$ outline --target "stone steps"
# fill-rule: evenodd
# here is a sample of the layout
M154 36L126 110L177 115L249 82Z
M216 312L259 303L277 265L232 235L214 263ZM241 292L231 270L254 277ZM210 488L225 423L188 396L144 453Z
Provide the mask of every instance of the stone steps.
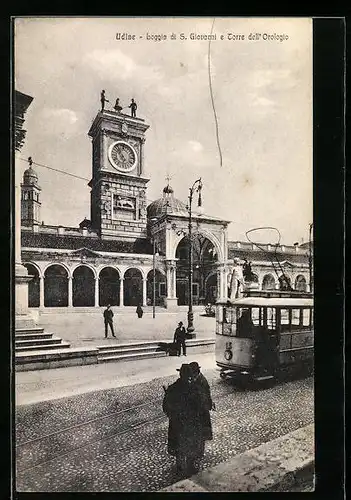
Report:
M167 344L171 344L172 341L165 342L152 340L148 341L119 344L107 345L96 347L83 347L73 348L66 342L59 339L58 343L35 345L21 345L16 348L15 358L17 371L37 370L80 365L143 359L163 357L167 355L166 348ZM204 338L202 339L190 339L186 341L189 354L214 351L215 339ZM51 337L56 341L57 337Z
M105 355L102 359L99 355L98 357L98 361L99 363L104 362L111 362L127 360L150 359L148 358L164 357L166 356L166 352L162 351L154 351L151 353L152 352L147 352L131 353L125 354Z
M172 340L163 342L157 341L146 341L137 343L119 344L104 346L98 346L99 351L98 358L99 363L107 361L116 361L132 359L140 359L160 357L167 355L166 348L167 344L171 344ZM187 348L191 350L195 348L198 352L199 348L203 352L207 350L213 350L215 341L212 339L190 339L186 341Z
M15 340L16 342L22 340L30 340L39 339L37 340L46 339L51 339L53 335L52 333L47 332L27 333L17 333L16 331Z
M41 351L45 351L55 349L66 349L70 347L70 343L67 342L58 337L53 336L49 339L45 339L37 340L39 339L29 340L23 340L15 341L15 349L16 353L23 352L36 351L40 350Z

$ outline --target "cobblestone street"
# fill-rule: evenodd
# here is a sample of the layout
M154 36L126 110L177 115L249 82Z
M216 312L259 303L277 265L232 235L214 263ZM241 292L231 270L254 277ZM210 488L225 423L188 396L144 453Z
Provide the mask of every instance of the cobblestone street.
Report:
M77 395L70 397L18 407L16 411L16 441L17 491L36 492L62 492L79 491L83 492L120 491L156 491L177 481L174 460L167 454L166 447L168 421L162 410L163 384L168 385L178 378L177 374L170 376L165 376L143 383ZM274 387L258 390L250 390L237 387L231 381L222 381L216 369L203 370L210 383L217 411L212 413L214 440L207 443L203 468L216 465L240 453L313 422L313 379L290 377L277 383Z

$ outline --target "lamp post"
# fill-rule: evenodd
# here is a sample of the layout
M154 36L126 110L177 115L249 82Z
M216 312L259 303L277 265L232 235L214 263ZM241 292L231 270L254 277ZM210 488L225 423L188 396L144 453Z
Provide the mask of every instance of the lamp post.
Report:
M156 293L156 275L155 277L156 271L156 239L154 234L152 235L153 249L153 291L152 295L153 299L152 298L153 315L152 313L154 319L155 317L155 313ZM158 218L152 218L151 220L152 224L152 228L154 225L158 220Z
M189 294L188 313L187 317L188 321L187 331L190 335L195 329L193 323L193 289L193 260L192 237L192 204L194 192L198 192L198 207L202 206L201 192L202 188L202 182L200 177L194 183L189 189L189 203L187 207L189 216L188 223L188 233L189 255L188 281L189 289Z

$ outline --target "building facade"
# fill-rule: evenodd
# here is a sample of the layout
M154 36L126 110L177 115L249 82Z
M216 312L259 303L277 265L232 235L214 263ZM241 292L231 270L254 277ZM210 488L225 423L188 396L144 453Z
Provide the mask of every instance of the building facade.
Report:
M143 119L104 109L97 114L88 133L92 142L92 176L89 186L91 190L90 220L84 219L77 228L45 225L41 222L40 213L41 208L39 179L32 165L25 171L21 188L21 232L22 260L32 278L29 284L29 307L40 308L63 307L99 307L109 304L120 307L152 304L154 282L156 304L171 308L187 304L189 291L189 214L187 206L175 197L172 187L167 183L160 198L147 206L147 179L144 175L144 146L149 126ZM249 243L228 241L228 221L202 214L194 210L192 214L193 292L194 304L203 304L227 297L234 256L251 261L251 279L259 289L291 287L295 289L308 290L309 284L308 250L295 246L280 246L276 249L267 245L259 249Z

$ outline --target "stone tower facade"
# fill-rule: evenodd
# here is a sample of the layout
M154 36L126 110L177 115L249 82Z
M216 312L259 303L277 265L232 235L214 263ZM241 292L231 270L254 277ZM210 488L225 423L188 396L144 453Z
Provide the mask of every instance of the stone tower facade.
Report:
M24 173L23 179L23 183L21 185L21 225L31 227L37 225L41 223L40 216L40 209L41 205L40 198L40 193L41 189L38 183L38 177L34 169L30 166Z
M90 129L88 134L92 139L92 178L89 184L91 188L91 226L103 239L117 238L121 240L133 240L147 237L146 186L149 180L143 176L144 170L144 153L145 133L149 126L143 119L128 116L119 112L105 110L98 113Z

